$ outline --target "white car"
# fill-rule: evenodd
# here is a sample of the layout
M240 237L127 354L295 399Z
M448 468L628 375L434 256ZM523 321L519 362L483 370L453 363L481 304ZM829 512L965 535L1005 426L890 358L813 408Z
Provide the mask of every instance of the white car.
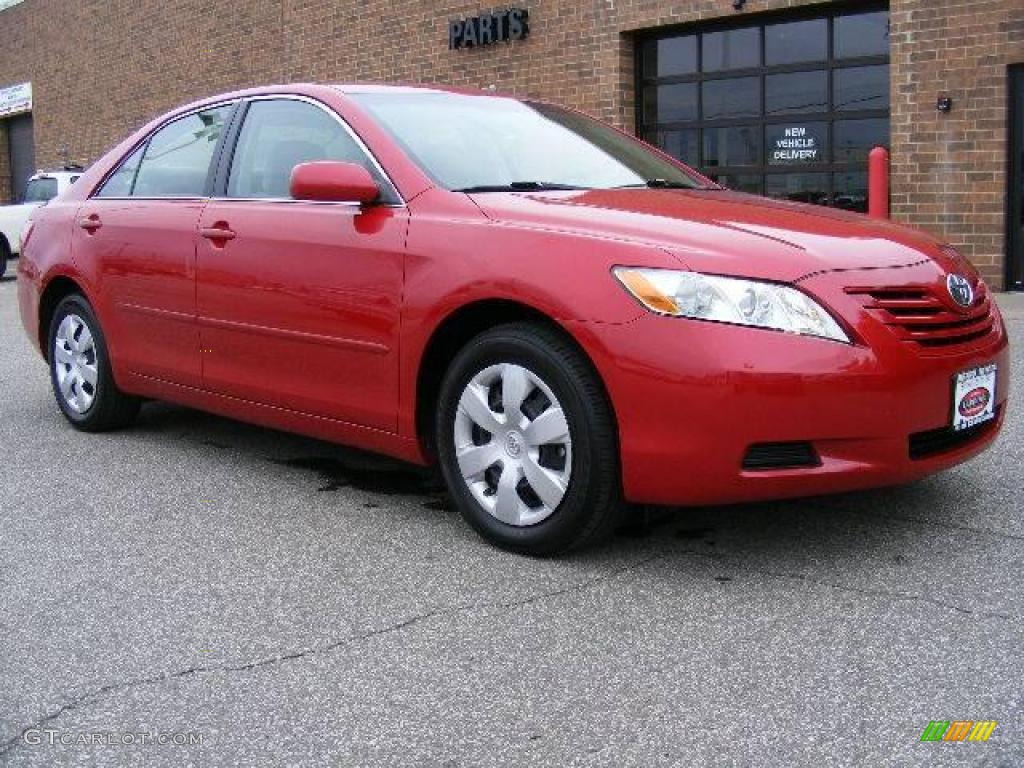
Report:
M8 259L19 254L21 232L28 221L32 211L63 192L78 179L82 172L82 168L69 168L61 171L45 172L39 171L28 180L23 200L19 203L0 207L0 278L5 274Z

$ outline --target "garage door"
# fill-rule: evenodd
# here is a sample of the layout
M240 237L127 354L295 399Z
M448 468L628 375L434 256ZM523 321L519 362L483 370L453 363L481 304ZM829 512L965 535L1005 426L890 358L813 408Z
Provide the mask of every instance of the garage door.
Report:
M19 201L23 198L27 182L30 176L36 171L33 132L33 123L31 113L7 119L7 126L10 158L11 185L13 201Z
M764 22L738 21L644 37L639 44L638 126L642 136L726 186L756 194L864 211L867 206L867 155L872 146L889 144L889 50L887 10L864 3L855 10L805 11L795 15L765 17Z

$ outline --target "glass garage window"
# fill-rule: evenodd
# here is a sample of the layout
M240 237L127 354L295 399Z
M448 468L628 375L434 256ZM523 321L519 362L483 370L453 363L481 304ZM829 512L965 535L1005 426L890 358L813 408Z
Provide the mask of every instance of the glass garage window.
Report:
M823 61L828 58L828 20L824 18L768 25L765 30L765 63L770 66L808 62Z
M760 78L749 78L736 78L704 81L702 85L702 107L704 116L708 119L754 116L760 112Z
M867 56L887 56L889 45L889 22L888 13L884 11L853 14L836 17L833 28L834 50L835 57L840 59Z
M645 76L662 77L693 73L697 71L697 35L692 35L651 40L647 41L644 54Z
M867 157L871 147L889 144L889 13L883 6L865 2L854 10L833 9L772 16L757 23L728 21L646 36L638 43L638 132L644 138L729 188L785 199L867 211Z
M644 137L646 141L661 148L669 154L687 164L696 167L700 162L700 152L698 144L700 134L697 129L653 131Z
M709 72L757 67L760 63L761 29L757 26L702 34L703 64L703 71Z
M760 164L761 152L761 144L760 127L756 125L750 126L727 126L707 129L703 132L705 164L709 167L718 167L755 166Z
M768 115L811 113L826 111L828 106L828 84L827 73L821 70L767 75L765 78L766 92L765 110Z

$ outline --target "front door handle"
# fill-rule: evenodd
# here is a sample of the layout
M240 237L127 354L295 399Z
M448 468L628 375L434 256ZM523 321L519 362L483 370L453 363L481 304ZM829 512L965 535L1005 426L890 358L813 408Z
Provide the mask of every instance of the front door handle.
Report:
M201 236L212 241L226 241L236 238L236 233L224 224L219 222L212 227L202 227L199 231Z
M94 233L103 225L97 213L93 213L86 217L83 217L78 220L78 224L81 228L86 230L90 234Z

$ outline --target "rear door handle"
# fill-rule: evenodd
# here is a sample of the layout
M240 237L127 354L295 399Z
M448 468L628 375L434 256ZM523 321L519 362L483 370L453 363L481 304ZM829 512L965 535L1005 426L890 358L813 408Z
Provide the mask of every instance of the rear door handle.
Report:
M201 236L212 241L226 241L234 239L237 235L234 231L228 228L226 224L219 223L210 227L204 227L200 228L199 232Z
M78 224L81 228L86 230L90 234L92 234L102 226L102 222L97 214L93 213L87 217L83 217L78 220Z

